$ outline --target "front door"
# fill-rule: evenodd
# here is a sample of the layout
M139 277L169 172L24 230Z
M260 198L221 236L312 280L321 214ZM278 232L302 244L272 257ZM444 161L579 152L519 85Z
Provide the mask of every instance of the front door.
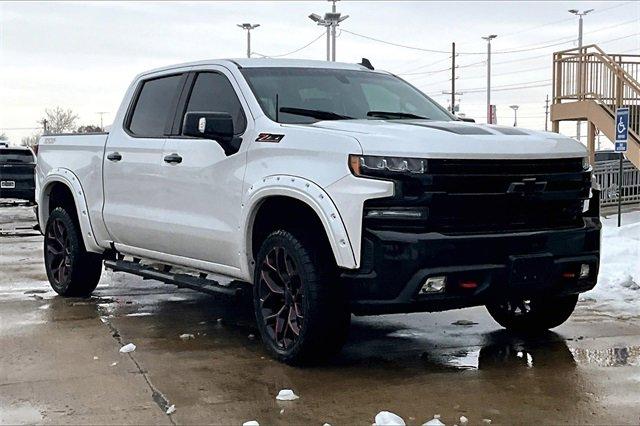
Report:
M168 250L163 235L172 231L168 228L167 203L163 175L164 169L163 150L171 125L178 99L186 79L186 74L174 74L139 82L132 104L122 127L112 129L108 138L103 163L104 197L103 218L109 233L114 242L138 248L163 252Z
M242 144L239 152L227 156L217 141L180 136L182 119L174 130L175 135L169 138L164 147L164 157L170 160L163 164L166 185L162 192L166 195L166 208L171 219L173 232L170 244L170 253L235 268L239 267L239 225L244 172L246 164L246 152L247 140ZM247 121L244 107L236 93L238 89L234 79L223 67L196 72L192 75L190 91L186 87L182 105L178 107L179 118L188 112L227 112L233 117L235 136L241 138L247 135Z

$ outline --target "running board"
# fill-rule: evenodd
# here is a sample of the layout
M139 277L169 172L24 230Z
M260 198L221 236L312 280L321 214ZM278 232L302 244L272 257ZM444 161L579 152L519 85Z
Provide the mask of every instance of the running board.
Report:
M198 277L186 274L170 273L171 267L165 267L163 271L153 268L153 267L140 264L138 258L133 261L119 260L104 260L105 267L117 272L124 272L140 276L144 279L154 279L166 283L175 285L180 288L187 288L214 295L223 295L233 297L238 297L242 295L244 291L244 287L239 281L233 281L227 286L222 285L217 281L206 278L206 274L202 274Z

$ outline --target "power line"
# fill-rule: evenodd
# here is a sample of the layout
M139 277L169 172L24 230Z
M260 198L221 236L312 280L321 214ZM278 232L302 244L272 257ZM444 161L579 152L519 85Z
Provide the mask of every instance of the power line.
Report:
M403 48L433 53L448 53L448 52L440 50L420 48L421 47L407 45L380 39L346 30L343 29L344 32L360 37L381 43ZM517 49L505 50L491 52L494 54L501 54L518 53L523 52L543 49L569 43L573 41L573 38L570 40L542 45L531 45L531 47L525 47ZM487 52L459 52L460 55L483 55Z
M522 90L527 89L543 87L547 87L551 84L551 80L548 80L546 83L526 86L512 87L492 88L492 92ZM486 87L481 89L471 90L465 90L465 93L483 93L486 91Z
M298 52L310 46L324 36L325 36L325 31L321 32L318 36L308 43L301 47L297 49L290 52L284 53L286 54L272 55L268 55L262 54L258 52L252 52L250 53L256 54L263 57L270 58L275 58L287 56Z
M0 131L9 131L28 130L37 130L42 128L40 127L15 127L11 128L7 127L8 128L0 128Z
M343 33L344 32L363 38L378 42L385 44L391 45L396 47L400 47L409 49L432 53L451 53L448 51L431 49L427 49L413 46L405 45L398 43L388 41L357 33L343 29Z
M509 33L501 34L500 38L503 39L516 35L531 31L548 26L570 21L576 18L570 17L559 20L543 24L538 25ZM605 8L597 9L592 14L600 13L620 7L634 2L624 2Z

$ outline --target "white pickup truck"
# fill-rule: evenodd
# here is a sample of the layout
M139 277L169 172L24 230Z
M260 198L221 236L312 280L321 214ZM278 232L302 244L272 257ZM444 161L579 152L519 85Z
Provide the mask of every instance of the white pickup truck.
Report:
M294 60L245 59L204 61L157 69L137 76L126 93L109 133L84 135L46 135L39 142L37 169L38 220L43 230L46 269L51 285L62 296L88 296L98 284L102 266L188 287L233 295L245 288L252 288L258 328L268 351L280 361L296 364L320 360L338 351L346 338L351 314L361 315L442 310L483 305L503 327L522 330L542 330L561 325L574 310L578 294L595 286L599 267L600 235L599 207L584 146L559 134L462 122L408 83L391 74L366 65ZM214 280L216 274L237 280L226 286Z

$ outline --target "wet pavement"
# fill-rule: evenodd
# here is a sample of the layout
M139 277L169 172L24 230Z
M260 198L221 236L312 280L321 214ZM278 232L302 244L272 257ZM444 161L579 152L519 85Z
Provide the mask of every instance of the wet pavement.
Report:
M614 313L596 311L583 301L568 323L540 337L516 336L500 329L482 307L441 313L354 318L349 341L340 355L326 366L294 369L271 360L263 349L253 323L250 301L219 298L120 273L105 272L98 288L90 299L63 299L49 289L42 262L42 236L30 228L34 224L31 208L0 204L0 423L147 424L240 424L253 419L265 424L371 424L377 412L387 409L403 417L408 424L420 425L437 414L446 425L458 423L462 415L473 425L490 419L492 424L553 423L637 424L640 420L640 317L620 319ZM301 399L283 402L274 399L280 389L292 389ZM119 354L119 348L130 341L138 347L133 353ZM173 404L177 410L169 416L164 412ZM182 334L193 334L193 339L180 339Z

